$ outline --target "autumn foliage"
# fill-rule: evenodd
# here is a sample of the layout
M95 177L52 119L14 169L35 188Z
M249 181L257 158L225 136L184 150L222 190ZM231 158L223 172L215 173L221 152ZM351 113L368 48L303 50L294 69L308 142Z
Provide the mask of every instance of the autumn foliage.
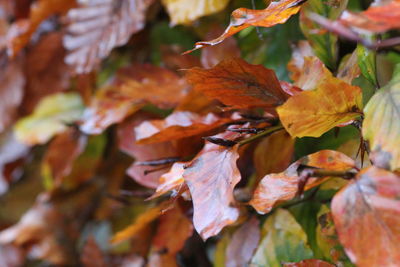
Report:
M278 1L212 0L0 0L0 267L37 266L82 266L86 267L127 266L169 267L216 266L326 267L333 266L392 267L400 265L400 0L282 0Z

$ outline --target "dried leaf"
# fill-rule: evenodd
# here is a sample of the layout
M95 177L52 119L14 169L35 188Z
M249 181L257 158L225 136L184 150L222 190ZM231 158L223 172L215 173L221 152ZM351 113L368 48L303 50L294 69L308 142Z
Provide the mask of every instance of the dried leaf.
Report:
M7 62L8 64L3 65L1 69L0 78L0 97L1 101L0 108L0 133L4 131L8 127L12 124L15 119L18 112L18 107L21 103L23 98L24 92L25 79L20 61L15 60L13 61Z
M313 253L307 244L307 235L293 217L287 210L279 209L268 217L263 226L262 232L264 232L264 235L258 248L250 264L251 267L260 266L281 266L281 262L299 261L305 259L312 258Z
M353 263L360 267L369 266L396 266L400 260L399 248L400 240L399 221L400 205L399 201L400 197L400 178L398 175L376 167L370 167L361 171L358 175L357 180L351 183L334 196L332 203L332 211L335 224L340 240L345 248L347 254Z
M170 191L175 190L179 190L179 189L184 183L183 174L185 170L186 163L179 162L175 162L172 166L169 172L165 173L160 177L158 187L157 185L156 191L151 197L151 198L155 198L160 196Z
M306 165L312 167L319 168L327 170L346 171L355 167L355 163L353 160L342 153L330 150L323 150L302 158L290 165L284 172L276 174L277 173L266 175L261 181L257 187L250 203L259 213L264 214L270 212L274 206L284 201L292 199L296 194L298 190L298 186L301 180L298 173L298 169L300 165ZM306 189L308 189L318 185L325 180L319 178L310 178L306 185Z
M343 58L340 65L339 66L337 77L338 78L349 84L351 84L354 79L358 77L361 73L360 67L359 67L358 63L359 53L356 49L353 53L348 55Z
M315 72L306 72L304 77L313 77L313 81L314 90L305 91L293 96L287 100L285 104L277 108L280 119L285 128L292 137L303 137L305 136L318 137L332 128L341 124L346 123L356 118L360 115L362 108L362 93L359 87L350 85L337 78L333 77L331 73L321 64L314 60L310 60L308 64L317 65L320 71L317 76Z
M121 71L119 79L114 85L107 86L97 91L95 96L92 98L92 102L83 115L83 123L80 130L88 134L99 134L112 124L120 122L131 114L138 110L146 103L151 103L162 108L170 108L176 106L184 96L186 85L183 79L173 72L164 68L158 67L148 64L142 65L134 65L128 69Z
M383 168L388 168L395 170L400 168L400 114L400 75L395 75L392 81L384 87L379 90L370 100L364 110L365 114L365 117L362 130L364 138L369 141L370 147L372 151L372 159L375 164Z
M16 22L15 26L19 30L15 30L17 34L11 38L8 43L8 53L13 56L17 54L30 40L32 35L43 21L49 17L56 14L60 15L65 13L71 8L75 6L75 0L40 0L31 5L29 20L21 20Z
M174 140L206 133L211 130L219 127L234 120L231 118L221 118L212 113L202 116L195 113L183 111L176 111L163 120L157 120L145 121L135 128L136 140L138 144L145 144L156 143Z
M344 24L349 26L354 27L376 33L382 33L394 29L400 29L400 1L396 0L393 0L384 5L380 6L374 6L370 7L365 11L359 13L355 13L348 11L344 12L339 21Z
M188 82L194 86L194 89L202 92L208 97L217 99L226 105L238 108L263 107L272 109L281 104L288 98L282 89L278 80L273 70L267 69L260 65L252 65L241 59L232 59L230 60L225 60L213 68L209 69L194 68L188 71L186 75Z
M183 177L189 188L192 197L194 210L193 221L196 230L204 240L219 233L223 227L235 222L239 215L239 210L234 206L235 202L233 194L233 190L235 186L241 179L240 173L237 167L236 162L239 156L238 151L238 145L228 148L207 142L202 150L186 167ZM227 138L238 135L233 133L217 134L217 138Z
M230 0L192 0L189 2L185 0L162 0L163 5L165 6L169 15L171 19L170 25L173 26L179 24L188 24L203 16L210 15L218 12L224 9Z
M89 236L84 247L83 248L81 256L81 261L84 267L106 267L107 265L105 258L102 251L101 250L97 244L95 239L93 236Z
M244 224L238 229L234 233L226 249L226 258L225 267L236 267L247 266L251 259L257 247L260 240L260 234L259 223L258 218L252 217Z
M91 71L106 57L107 57L113 48L119 46L126 44L132 34L139 31L144 27L146 10L154 0L77 0L78 6L70 10L66 16L66 34L64 37L64 45L69 52L65 60L67 64L72 65L76 73L87 73Z
M230 36L234 35L238 32L251 26L271 27L277 24L281 24L286 22L291 16L299 12L301 5L306 1L302 0L283 0L279 2L272 2L266 9L260 10L255 10L243 8L236 9L232 14L230 23L228 27L222 35L215 39L209 41L197 42L194 49L188 52L207 46L215 45L220 43Z
M82 114L83 106L80 96L74 93L59 93L44 97L32 114L18 121L15 126L16 139L23 143L30 145L41 144L45 143L55 135L62 132L67 128L67 124L74 122L80 119Z

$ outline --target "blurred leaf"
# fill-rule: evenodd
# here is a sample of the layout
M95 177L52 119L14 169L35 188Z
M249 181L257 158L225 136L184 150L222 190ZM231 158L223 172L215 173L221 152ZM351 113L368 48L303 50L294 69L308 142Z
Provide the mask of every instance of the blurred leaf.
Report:
M356 49L358 57L358 64L361 70L362 75L373 85L376 86L378 85L376 74L376 53L359 44Z

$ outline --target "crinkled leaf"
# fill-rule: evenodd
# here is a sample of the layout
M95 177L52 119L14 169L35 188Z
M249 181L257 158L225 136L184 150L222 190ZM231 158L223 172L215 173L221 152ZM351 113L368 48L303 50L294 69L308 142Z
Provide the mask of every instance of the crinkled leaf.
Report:
M263 226L264 235L258 248L249 266L254 267L258 266L275 267L281 266L281 262L294 262L312 258L313 253L307 244L307 237L301 226L296 221L294 217L287 211L282 209L279 209L271 215L266 221Z
M194 89L202 92L208 97L217 99L226 105L241 108L257 107L274 108L284 102L288 98L282 89L278 80L273 70L267 69L260 65L252 65L241 59L231 59L223 61L211 69L194 68L188 71L186 75L188 82L194 86Z
M32 114L18 121L15 126L15 132L17 140L29 145L41 144L45 143L55 135L62 132L67 128L67 124L75 122L81 118L83 109L83 105L80 96L75 93L57 93L43 98Z
M353 160L342 153L330 150L323 150L302 158L292 164L283 173L275 173L266 175L260 182L255 191L252 199L250 203L258 212L263 214L270 212L275 205L291 199L296 195L300 181L298 170L299 166L302 165L329 170L344 171L351 169L355 167L355 163ZM306 189L308 189L318 185L325 180L319 178L310 178L306 185Z
M370 167L361 171L358 175L357 180L353 182L336 194L332 201L332 211L335 225L341 242L345 248L347 254L353 263L360 267L373 266L396 266L400 261L400 240L399 221L400 205L399 201L400 197L400 177L394 173L375 167Z
M64 37L64 45L69 52L65 60L67 64L72 65L76 73L87 73L94 69L100 62L103 58L107 57L113 48L119 46L126 44L132 34L141 30L144 26L146 10L153 0L77 0L78 6L68 12L65 19L66 25L66 34Z
M233 190L236 184L240 181L241 177L239 170L237 167L236 162L239 156L237 145L229 148L217 145L207 141L203 149L186 167L183 176L189 188L192 197L194 210L193 220L196 231L200 234L203 239L206 239L217 234L226 226L235 222L239 215L239 211L235 204ZM229 139L237 134L227 133L218 135L214 137Z
M359 87L350 85L339 79L334 77L323 65L318 63L318 60L310 60L307 63L317 67L310 68L319 71L317 76L315 71L311 72L306 72L303 76L312 78L314 90L305 91L291 97L281 106L276 108L282 123L287 131L294 137L303 137L305 136L318 137L334 127L355 119L361 114L362 106L362 93Z
M389 168L393 170L400 168L400 80L399 75L395 75L392 81L387 85L379 90L370 100L364 110L365 114L365 117L362 130L364 138L369 141L370 147L373 153L372 158L373 162L377 165L385 168Z
M303 0L283 0L279 2L272 2L266 9L260 10L255 10L243 8L236 9L231 16L231 20L229 25L223 34L217 38L209 41L197 42L194 49L192 51L206 46L215 45L220 43L230 36L234 35L234 34L251 26L271 27L277 24L281 24L286 22L291 16L295 14L299 11L301 6L305 1Z
M165 6L169 15L171 19L170 25L173 26L179 24L188 24L203 16L209 15L220 11L224 9L230 0L193 0L189 1L185 0L162 0L163 5Z

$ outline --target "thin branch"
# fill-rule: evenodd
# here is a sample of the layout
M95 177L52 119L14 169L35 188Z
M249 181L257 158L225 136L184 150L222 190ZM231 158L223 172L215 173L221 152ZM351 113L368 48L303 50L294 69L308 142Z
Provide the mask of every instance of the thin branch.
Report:
M251 137L250 137L239 142L238 141L239 146L241 146L252 142L259 139L270 135L274 133L283 129L284 129L282 125L278 125L273 127L268 128L264 131Z

